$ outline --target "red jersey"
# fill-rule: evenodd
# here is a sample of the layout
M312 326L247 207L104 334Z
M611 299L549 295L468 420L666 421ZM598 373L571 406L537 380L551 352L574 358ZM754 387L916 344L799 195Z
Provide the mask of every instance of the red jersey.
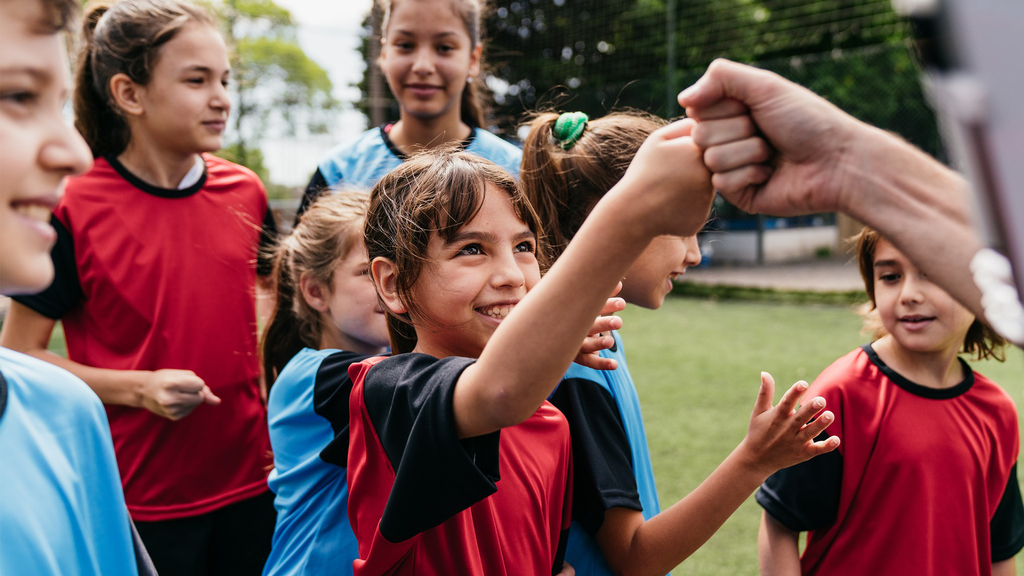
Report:
M767 480L757 495L758 502L777 520L794 531L808 531L807 545L801 561L803 574L895 576L990 575L992 563L1013 557L1024 545L1024 513L1015 468L1019 447L1017 416L1013 401L1002 389L963 363L965 378L959 385L946 389L932 389L913 383L891 369L867 345L837 360L816 379L804 398L823 396L836 419L825 432L839 436L842 442L836 451L780 471Z
M54 213L60 240L53 250L57 277L47 292L18 300L42 314L62 321L70 359L86 365L117 370L181 369L194 371L223 401L219 406L201 405L180 421L170 421L144 409L109 404L107 410L127 505L135 520L158 521L202 514L267 491L265 466L271 463L265 406L260 397L254 294L257 250L268 211L265 188L250 170L212 156L204 156L207 173L194 185L182 190L159 189L139 180L114 159L97 159L92 171L68 181L64 197Z
M452 399L456 381L473 359L452 357L440 360L423 354L403 354L388 358L372 358L349 368L353 384L350 400L350 446L348 460L349 518L359 543L359 559L354 564L354 574L481 575L544 575L561 569L570 514L571 490L571 449L567 422L559 411L546 401L527 421L491 434L459 440L455 431Z

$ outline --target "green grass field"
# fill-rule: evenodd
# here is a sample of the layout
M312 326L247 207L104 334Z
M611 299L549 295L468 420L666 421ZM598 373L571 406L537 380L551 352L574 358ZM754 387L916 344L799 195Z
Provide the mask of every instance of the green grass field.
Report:
M639 390L662 507L668 507L697 486L743 438L758 388L760 370L768 371L776 378L778 400L784 389L800 378L809 382L832 361L868 340L859 333L860 321L850 307L759 303L670 298L658 312L631 307L624 312L623 336L631 372ZM685 575L757 575L756 537L761 508L750 498L710 541L672 574ZM1016 399L1019 410L1024 401L1024 357L1019 349L1010 349L1006 363L973 363L974 368L1001 384ZM1018 556L1019 570L1024 565Z

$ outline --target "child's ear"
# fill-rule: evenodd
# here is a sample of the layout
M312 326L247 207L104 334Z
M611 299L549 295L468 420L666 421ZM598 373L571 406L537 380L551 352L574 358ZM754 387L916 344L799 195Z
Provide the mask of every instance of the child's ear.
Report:
M479 76L480 68L480 64L482 53L482 44L478 44L471 52L468 74L469 77L475 77Z
M329 313L329 295L323 286L316 282L307 274L303 274L300 279L300 291L304 300L310 307L319 312L324 313Z
M109 84L110 93L115 105L127 114L135 116L141 115L144 111L140 95L139 86L124 73L118 73L111 77Z
M397 266L387 258L377 257L370 264L371 273L379 295L384 304L393 314L403 314L408 311L398 294L397 285Z

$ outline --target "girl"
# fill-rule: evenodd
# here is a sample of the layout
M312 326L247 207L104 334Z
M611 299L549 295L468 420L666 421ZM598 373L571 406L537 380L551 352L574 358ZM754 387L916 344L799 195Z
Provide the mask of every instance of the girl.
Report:
M226 48L213 19L203 9L183 0L131 0L88 10L76 77L75 108L77 124L96 159L91 172L71 180L53 218L59 239L53 253L57 278L46 292L14 303L4 327L3 343L68 369L92 387L106 406L128 507L161 574L259 574L268 551L275 518L265 479L269 448L264 405L260 398L254 310L255 262L261 231L269 213L264 189L252 172L203 153L218 149L231 104L225 87L230 73ZM63 322L69 359L45 351L57 319Z
M107 420L100 401L83 382L64 370L6 348L0 348L0 443L3 447L0 469L0 574L60 574L90 576L133 576L147 574L143 548L135 551ZM57 235L48 223L51 210L57 204L65 176L84 172L92 163L85 143L62 115L68 88L64 32L78 14L78 0L11 0L0 3L0 294L28 294L43 290L54 277L49 253Z
M346 473L347 467L349 366L370 356L385 353L388 341L385 320L369 275L363 228L369 194L355 190L319 198L307 212L292 233L281 241L274 258L276 284L276 308L263 336L263 362L270 386L268 417L275 464L268 480L278 513L271 554L263 571L267 576L334 573L351 574L353 561L359 553L348 519Z
M875 231L867 228L857 238L857 259L870 301L864 323L877 339L840 358L821 374L811 388L838 408L835 426L844 448L820 459L780 471L767 480L756 498L765 509L759 536L759 554L762 574L871 574L882 576L911 573L926 576L944 574L1015 575L1014 556L1024 545L1024 513L1016 470L1020 442L1014 401L999 386L969 368L958 353L1002 360L1004 341L910 263L906 256ZM808 531L805 552L798 555L798 532Z
M355 563L355 574L521 574L542 574L560 568L569 508L570 454L568 428L562 415L544 400L558 382L611 289L652 238L662 234L693 235L703 223L712 196L699 153L688 136L691 124L681 123L654 133L638 153L634 166L596 208L571 245L541 283L537 252L538 219L511 176L488 162L465 153L416 157L387 175L374 187L365 230L374 283L386 311L393 356L362 361L351 369L349 468L349 518L359 542L360 560ZM801 387L791 389L776 412L771 408L772 382L764 381L749 433L732 462L746 482L756 485L774 469L831 449L831 444L809 442L826 425L824 419L802 426L820 408L807 406L791 414Z
M401 110L398 122L369 130L356 140L336 147L321 161L308 186L298 211L299 217L320 193L343 184L368 188L415 151L455 144L469 152L490 160L515 174L518 170L521 154L517 147L502 140L485 129L484 85L479 76L483 66L481 0L380 0L383 14L379 65Z
M615 346L601 355L617 360L618 370L603 373L572 365L550 400L566 415L573 440L573 520L566 557L579 574L664 574L698 549L757 487L756 476L741 473L735 464L743 444L707 480L687 497L661 514L637 393L626 364L621 338L614 331ZM535 206L550 237L554 257L559 258L600 200L621 180L646 138L665 123L655 116L623 111L590 122L584 113L537 114L525 143L521 176L525 192ZM701 261L695 234L681 236L665 235L654 238L624 274L620 296L628 303L657 310L672 287L673 279ZM828 411L819 419L828 423Z

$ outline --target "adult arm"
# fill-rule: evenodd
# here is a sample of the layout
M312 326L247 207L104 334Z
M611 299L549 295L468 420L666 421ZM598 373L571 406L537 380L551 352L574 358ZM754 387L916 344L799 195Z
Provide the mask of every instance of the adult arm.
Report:
M992 568L992 576L1016 576L1015 560L1012 558L1002 561L993 563Z
M16 301L12 301L0 335L0 345L35 357L67 370L86 382L105 404L116 404L148 409L158 415L173 420L185 417L197 406L202 403L217 405L221 401L193 371L166 369L156 371L103 369L84 365L49 351L47 347L56 321Z
M801 572L798 543L799 533L788 528L776 520L766 512L763 512L758 537L758 549L759 563L761 576L799 576Z
M743 210L775 215L789 215L830 211L841 211L880 231L934 281L981 318L980 294L968 269L970 261L983 245L971 226L968 184L962 177L898 137L858 121L814 93L770 72L718 59L698 82L680 94L679 102L698 123L692 137L704 150L705 163L714 174L712 182L721 194ZM753 121L761 136L736 139L737 123Z

